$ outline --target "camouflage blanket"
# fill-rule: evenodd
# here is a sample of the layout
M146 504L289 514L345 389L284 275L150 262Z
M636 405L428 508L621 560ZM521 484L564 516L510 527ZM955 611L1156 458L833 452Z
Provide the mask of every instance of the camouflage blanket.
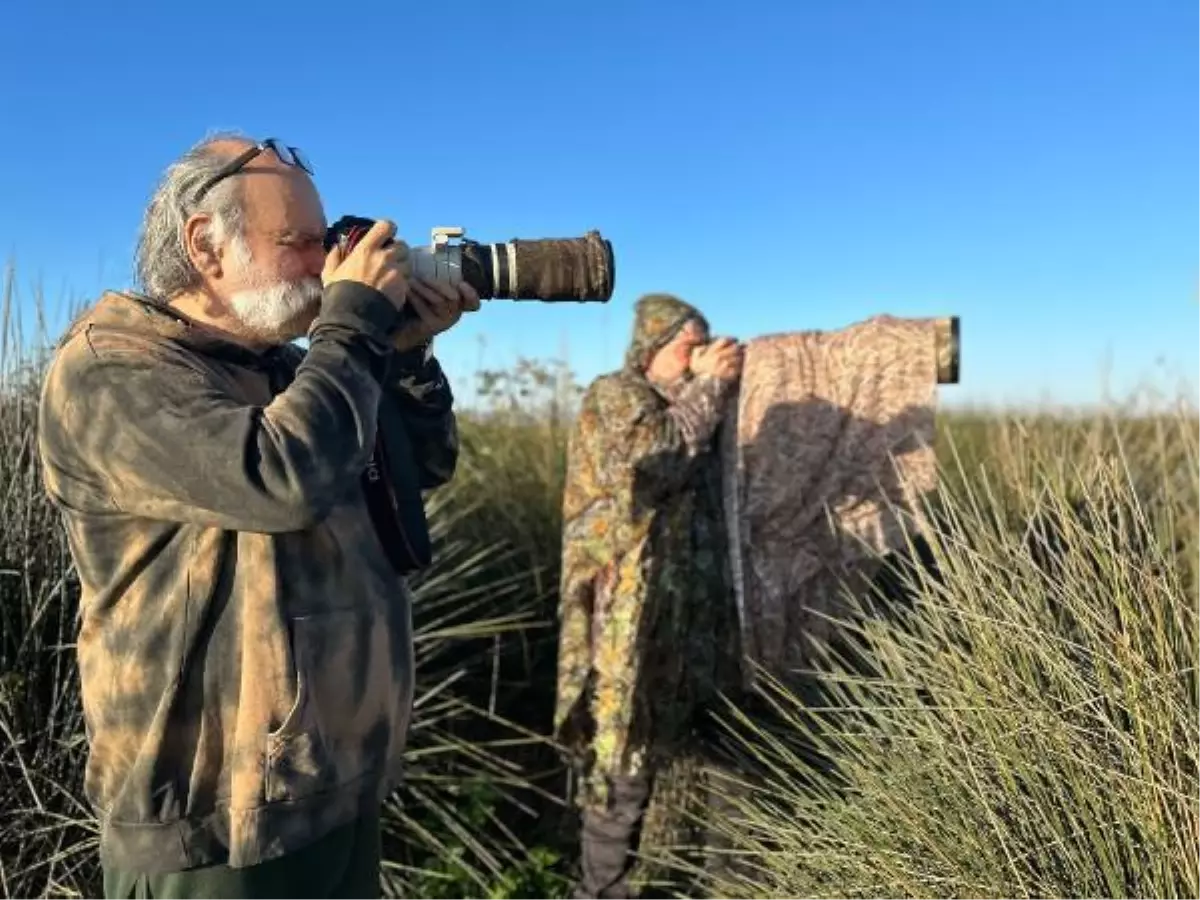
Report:
M732 572L746 657L777 673L810 663L807 640L828 638L831 628L828 617L840 614L842 587L856 588L873 575L877 552L900 549L906 542L902 520L921 526L917 497L936 486L934 443L938 357L936 320L877 316L834 332L803 331L759 337L746 343L742 382L722 434L721 460Z
M826 618L843 612L842 587L859 588L874 575L876 554L904 547L904 524L923 527L918 497L937 485L933 446L938 371L948 363L939 356L938 321L878 316L834 332L800 331L747 340L739 392L729 398L718 452L732 578L740 616L743 654L779 677L794 667L811 665L808 640L828 638L833 628ZM721 851L729 846L728 823L713 810L728 806L732 782L718 776L746 777L718 749L697 743L658 773L644 822L640 864L634 880L639 886L688 891L677 883L681 863L712 872L724 866ZM753 666L742 666L747 688L753 686Z

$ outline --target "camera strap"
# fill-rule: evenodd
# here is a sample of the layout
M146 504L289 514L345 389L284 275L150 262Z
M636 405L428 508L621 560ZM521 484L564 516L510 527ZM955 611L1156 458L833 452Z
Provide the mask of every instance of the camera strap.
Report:
M383 550L397 573L404 576L429 565L432 557L422 500L418 489L415 497L399 498L391 475L393 470L381 427L377 433L374 449L361 479L365 500ZM409 519L407 529L404 520Z

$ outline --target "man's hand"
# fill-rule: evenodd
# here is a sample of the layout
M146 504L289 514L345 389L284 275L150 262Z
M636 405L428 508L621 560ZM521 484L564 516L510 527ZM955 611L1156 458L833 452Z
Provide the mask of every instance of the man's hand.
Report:
M417 279L410 282L408 301L418 318L407 325L395 336L394 345L400 351L413 348L447 330L457 323L464 312L480 310L480 299L474 288L464 280L455 285L439 282L431 282Z
M341 280L356 281L383 293L399 311L404 307L408 295L410 266L408 245L398 240L385 247L384 243L395 236L395 224L387 220L378 220L347 256L337 245L327 255L322 274L322 281L325 286Z
M733 381L740 376L742 365L742 347L731 338L721 338L694 350L691 359L691 371L698 376L711 376L726 381Z

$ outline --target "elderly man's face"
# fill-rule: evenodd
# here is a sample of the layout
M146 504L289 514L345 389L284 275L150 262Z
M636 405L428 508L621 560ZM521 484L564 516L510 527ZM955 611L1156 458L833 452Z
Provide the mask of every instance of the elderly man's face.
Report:
M287 341L303 335L318 312L322 293L321 273L326 258L322 243L326 227L324 210L314 184L302 170L282 164L271 152L260 154L234 178L240 179L245 214L243 239L232 239L221 250L222 272L213 287L241 327L252 337L272 341Z

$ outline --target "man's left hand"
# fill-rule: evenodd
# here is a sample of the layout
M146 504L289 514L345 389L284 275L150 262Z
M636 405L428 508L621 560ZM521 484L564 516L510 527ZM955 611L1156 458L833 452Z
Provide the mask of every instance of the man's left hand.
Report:
M417 317L416 321L411 321L396 334L393 345L401 352L416 347L449 329L458 322L464 312L480 310L480 299L474 288L465 281L460 281L457 285L413 279L409 283L407 303L413 310Z

